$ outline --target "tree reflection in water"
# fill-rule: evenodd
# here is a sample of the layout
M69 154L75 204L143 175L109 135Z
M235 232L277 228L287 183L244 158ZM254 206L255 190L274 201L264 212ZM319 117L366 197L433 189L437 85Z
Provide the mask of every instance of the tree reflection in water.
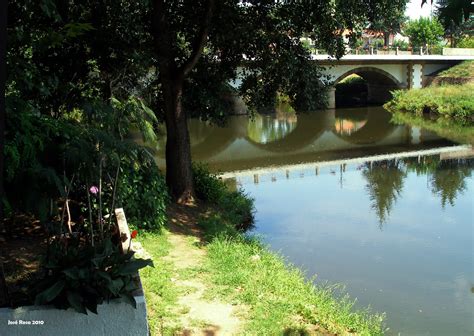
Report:
M466 189L465 177L470 177L473 168L474 160L462 160L461 165L459 160L444 160L439 163L436 169L432 172L430 177L431 191L435 194L440 196L442 207L445 208L447 201L452 207L459 193L463 193Z
M366 163L364 166L362 173L367 181L366 189L369 194L370 199L372 203L372 208L375 212L379 220L379 226L382 230L383 225L387 220L392 208L403 188L403 181L407 174L403 167L403 163L400 161L395 159Z
M364 165L362 173L367 182L366 189L372 203L372 208L378 217L381 229L388 219L391 211L402 191L404 180L409 172L413 172L419 175L427 175L429 183L428 187L433 194L440 197L442 207L445 208L447 203L454 207L456 198L465 191L467 187L465 179L470 177L474 168L474 159L448 159L440 160L440 156L428 156L419 158L407 158L400 160L397 159L374 162L369 162Z
M258 143L264 144L282 139L285 137L295 129L297 125L297 115L278 115L274 116L262 115L255 115L253 119L249 121L247 129L249 138Z

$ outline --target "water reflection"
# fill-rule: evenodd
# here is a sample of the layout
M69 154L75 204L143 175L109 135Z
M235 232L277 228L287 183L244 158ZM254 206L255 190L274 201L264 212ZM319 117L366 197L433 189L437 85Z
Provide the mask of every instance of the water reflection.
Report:
M417 158L404 159L404 162L408 170L414 171L418 174L422 174L427 175L430 188L433 194L440 198L442 208L445 208L448 202L453 208L456 198L466 190L466 178L471 177L474 161L471 159L459 158L461 159L444 159L442 160L438 157L423 157L423 159Z
M248 138L255 142L264 144L285 138L287 136L296 128L297 122L297 117L294 113L293 115L281 115L276 117L267 115L257 115L248 122L247 133Z
M390 213L403 192L404 186L404 181L410 172L414 173L418 176L424 176L427 182L424 188L432 192L435 197L439 198L441 207L445 209L446 203L454 208L457 197L466 191L466 179L470 177L474 168L474 159L461 158L457 159L441 159L439 154L434 156L422 156L365 162L356 166L356 170L360 171L365 183L365 192L371 204L371 209L378 219L379 228L383 230L383 226L390 218ZM233 186L249 183L250 179L254 184L264 183L270 181L274 183L292 179L312 178L319 175L321 169L315 161L313 169L298 169L298 165L294 170L286 167L283 172L273 168L271 173L261 169L252 173L251 169L238 175L239 177L227 177L227 181ZM342 163L337 166L333 166L328 170L329 174L337 177L335 183L342 189L346 188L349 183L351 172L346 172L347 164ZM224 176L232 176L231 173ZM473 151L470 156L474 156Z
M212 170L222 172L278 165L359 157L367 153L374 154L392 153L402 151L429 148L452 143L429 132L406 126L396 126L390 123L390 114L380 107L328 110L296 115L283 110L273 115L256 115L253 120L243 116L230 117L225 127L219 127L197 120L189 120L189 126L193 160L198 161L205 161ZM164 151L165 147L164 138L156 144L156 161L161 168L165 168Z
M379 221L380 229L386 221L394 204L401 193L403 188L403 183L406 173L402 166L402 162L398 160L384 160L384 161L365 163L362 173L367 182L366 189L372 204L372 208L375 212Z
M419 155L355 162L350 160L334 165L323 163L307 164L268 169L258 169L235 173L234 185L239 185L255 199L257 212L255 233L262 237L273 249L282 253L293 263L305 270L309 278L317 273L319 279L345 284L350 295L357 298L360 308L370 305L377 311L387 313L388 335L468 335L473 332L474 296L471 292L474 281L472 192L474 188L472 174L474 167L474 153L471 149L469 156L464 150L427 156Z

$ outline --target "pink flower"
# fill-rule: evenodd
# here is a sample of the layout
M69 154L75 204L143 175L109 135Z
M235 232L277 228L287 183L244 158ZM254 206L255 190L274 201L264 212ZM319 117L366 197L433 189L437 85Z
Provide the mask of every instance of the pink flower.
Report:
M94 194L94 195L98 193L99 189L95 186L91 186L89 190L90 192L90 193Z

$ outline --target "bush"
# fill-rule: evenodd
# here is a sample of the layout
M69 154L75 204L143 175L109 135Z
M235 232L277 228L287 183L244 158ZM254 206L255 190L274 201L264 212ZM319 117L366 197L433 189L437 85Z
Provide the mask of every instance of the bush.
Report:
M421 116L426 113L431 113L443 117L452 118L462 123L472 124L474 117L474 101L472 98L472 92L474 89L474 83L460 85L447 85L435 87L429 87L416 90L412 90L406 91L400 90L393 92L393 99L383 106L392 112L401 111L412 113L418 116Z
M35 304L39 305L48 304L53 304L58 308L66 309L72 307L78 312L87 314L86 308L97 315L97 305L114 298L122 297L135 307L136 303L132 293L139 288L139 283L135 277L139 269L153 264L151 260L133 259L133 252L122 254L119 250L118 246L109 239L105 239L95 246L84 245L79 237L68 239L58 239L49 244L49 252L42 264L45 275L43 280L36 286L36 297Z
M469 37L465 37L459 40L456 46L456 47L461 48L474 48L474 37L472 36L467 36Z
M221 212L224 220L230 222L232 226L239 230L243 230L247 229L253 224L254 218L254 201L240 189L236 191L230 191L224 182L214 174L210 173L205 165L193 163L193 169L194 183L196 196L202 200L216 206Z
M392 46L394 48L399 48L399 50L404 51L408 50L409 46L409 43L403 40L395 40Z
M226 186L222 180L218 178L215 174L210 173L208 169L205 165L198 163L193 163L192 167L193 171L194 184L196 197L201 200L212 203L219 203L222 198L226 192Z
M165 180L149 153L146 150L140 149L138 151L137 162L141 162L139 165L132 161L127 161L122 173L122 176L118 190L118 199L125 211L130 226L136 228L156 231L166 224L166 208L169 201L169 197Z

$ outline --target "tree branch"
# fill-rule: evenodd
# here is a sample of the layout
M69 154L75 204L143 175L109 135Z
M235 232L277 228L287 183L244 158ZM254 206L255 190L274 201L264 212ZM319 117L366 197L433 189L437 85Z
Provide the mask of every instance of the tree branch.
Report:
M192 51L191 55L187 61L178 69L179 73L184 77L190 72L197 63L199 59L202 54L204 47L206 43L211 24L211 20L213 15L214 7L214 0L208 0L207 2L204 20L200 30L195 39L192 45Z

